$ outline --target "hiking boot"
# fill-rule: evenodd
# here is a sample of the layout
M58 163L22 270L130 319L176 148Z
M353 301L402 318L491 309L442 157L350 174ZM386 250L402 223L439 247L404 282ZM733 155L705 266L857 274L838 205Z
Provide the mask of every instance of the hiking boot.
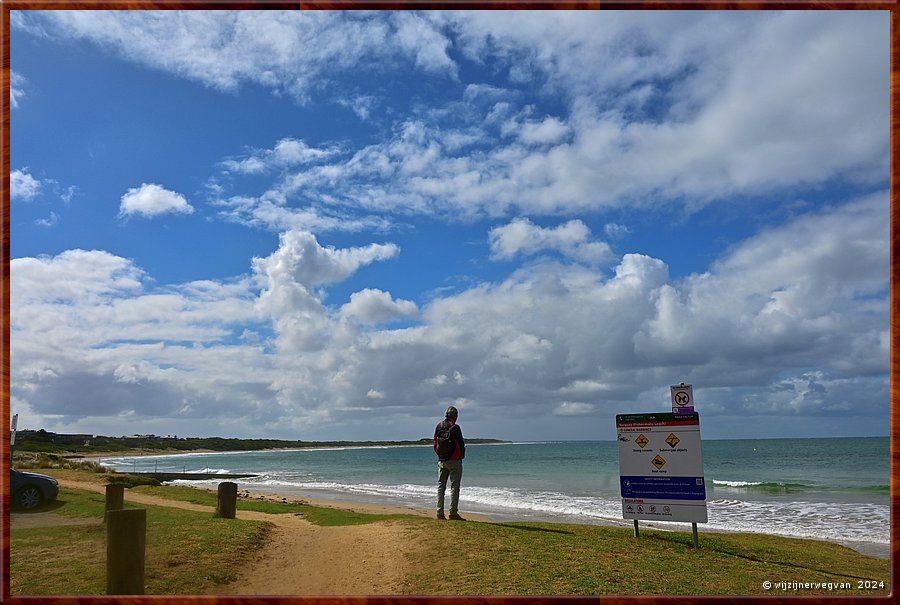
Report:
M456 513L452 513L449 515L449 519L452 520L461 521L465 521L465 519L460 516L460 515Z
M438 511L437 514L437 519L441 520L445 520L447 519L443 511Z

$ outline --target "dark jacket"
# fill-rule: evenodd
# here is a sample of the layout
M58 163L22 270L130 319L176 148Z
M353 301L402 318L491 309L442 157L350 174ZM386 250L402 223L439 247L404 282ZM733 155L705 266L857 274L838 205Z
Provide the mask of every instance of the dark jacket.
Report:
M436 425L433 443L434 450L437 451L437 434L440 429L445 427L449 424L451 428L451 438L454 444L453 452L449 458L443 459L439 458L440 461L451 460L462 460L465 456L465 443L461 429L455 422L449 419L446 419Z

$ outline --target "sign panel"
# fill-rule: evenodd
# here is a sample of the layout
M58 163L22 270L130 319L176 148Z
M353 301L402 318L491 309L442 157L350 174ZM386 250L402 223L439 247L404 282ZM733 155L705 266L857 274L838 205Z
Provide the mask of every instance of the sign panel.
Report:
M672 401L672 412L676 414L683 415L694 413L694 401L692 389L692 385L682 383L679 385L674 385L670 386L671 397Z
M701 446L699 414L656 413L652 414L625 414L616 416L620 470L620 482L624 518L695 522L707 522L706 495Z

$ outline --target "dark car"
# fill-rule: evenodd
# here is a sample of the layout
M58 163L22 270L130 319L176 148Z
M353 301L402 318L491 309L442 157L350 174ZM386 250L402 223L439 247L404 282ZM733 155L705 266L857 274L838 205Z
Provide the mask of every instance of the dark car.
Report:
M55 478L37 473L25 472L10 469L10 483L11 503L12 507L27 510L34 509L43 503L55 500L59 490L59 483Z

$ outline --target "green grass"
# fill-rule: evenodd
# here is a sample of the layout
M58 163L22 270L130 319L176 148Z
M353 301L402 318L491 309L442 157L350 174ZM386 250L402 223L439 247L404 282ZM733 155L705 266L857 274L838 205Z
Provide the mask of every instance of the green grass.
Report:
M316 524L330 526L389 521L400 524L406 532L411 573L396 591L409 595L659 595L884 596L890 592L890 566L888 561L866 556L832 543L752 534L700 534L700 549L693 549L690 533L643 530L639 539L633 538L632 529L572 524L445 522L409 515L373 515L336 509L241 498L237 508L275 514L298 514ZM215 519L213 513L140 505L148 510L146 594L202 594L212 586L231 582L265 540L270 524L254 521ZM94 525L12 530L10 582L13 595L105 594L105 528L99 523L104 507L104 494L64 489L53 511L72 518L98 519ZM215 507L216 493L182 486L140 486L126 490L126 503L130 491ZM765 591L764 582L850 582L851 590ZM89 472L60 469L45 472L71 479L85 479ZM857 580L884 581L884 590L858 590Z
M258 521L215 519L211 513L142 505L147 511L147 538L145 556L145 594L202 594L212 586L232 582L254 551L263 544L271 525ZM102 522L105 498L101 493L64 489L51 511L66 517L96 520L88 525L12 529L11 534L10 559L10 588L13 595L103 595L106 590L106 529Z
M382 521L407 518L412 515L384 514L371 514L326 507L319 507L298 503L283 503L254 499L237 499L237 511L252 511L273 514L296 514L317 525L324 526L340 526L364 524ZM212 507L217 505L217 493L184 486L171 486L149 487L142 486L133 489L136 493L140 493Z
M420 568L408 583L418 594L529 595L811 595L815 594L865 596L888 594L890 582L889 562L860 554L848 548L824 542L750 534L700 534L700 549L693 549L691 534L644 530L636 540L631 529L569 524L531 523L466 523L431 523L422 528L431 534L425 543L430 552L416 554L417 560L441 560L441 572ZM763 582L850 582L851 590L805 590L799 593L763 589ZM886 589L877 591L857 589L857 579L884 580ZM453 557L441 553L445 543L453 544Z

